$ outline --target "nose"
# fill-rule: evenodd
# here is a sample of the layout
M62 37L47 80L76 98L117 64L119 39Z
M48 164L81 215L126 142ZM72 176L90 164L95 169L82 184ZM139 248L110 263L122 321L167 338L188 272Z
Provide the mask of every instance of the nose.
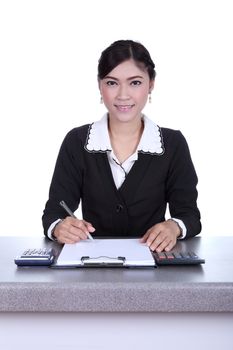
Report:
M128 89L128 87L124 85L120 85L118 91L117 99L118 98L120 100L128 100L130 97Z

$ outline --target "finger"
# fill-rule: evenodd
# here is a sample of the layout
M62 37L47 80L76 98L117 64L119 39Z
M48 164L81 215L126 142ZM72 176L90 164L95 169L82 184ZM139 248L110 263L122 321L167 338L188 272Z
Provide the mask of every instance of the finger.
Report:
M89 232L93 233L95 230L95 228L91 225L92 226L88 225L87 227L88 231Z
M164 251L167 246L171 243L171 241L168 237L166 238L155 248L156 252L160 252Z
M87 235L88 231L87 231L86 227L82 221L77 219L73 219L75 220L69 221L71 220L67 221L66 226L64 222L64 232L66 232L73 235L74 237L72 238L78 237L82 239L87 239Z
M68 232L70 236L74 239L75 239L79 238L83 240L87 239L87 234L86 229L84 232L83 229L75 227L76 226L72 226L70 227Z
M71 229L69 228L72 227L72 226L78 228L84 232L86 231L86 227L85 222L84 220L80 220L69 216L65 218L63 222L63 225L65 225L67 229Z
M72 244L78 242L76 241L80 241L80 239L77 240L76 238L76 240L69 237L71 236L67 235L59 235L57 238L58 242L62 243L63 244Z
M70 225L70 220L66 220L66 219L56 225L54 232L54 235L59 242L64 244L65 243L75 243L75 242L80 240L80 239L77 235L73 235L72 231L71 233L70 231L72 227L71 223Z
M154 251L155 249L157 252L157 249L162 243L163 242L167 239L167 237L163 231L161 231L157 234L158 235L153 237L155 237L153 241L151 243L149 247L150 247L150 249Z
M145 243L148 237L149 237L150 231L149 229L140 239L141 244L142 243Z
M92 224L84 220L83 221L89 233L90 232L94 232L95 230L95 229L92 225Z
M176 242L177 241L173 242L175 241L171 241L165 248L165 252L166 250L167 252L171 250L173 250L171 249L175 246Z
M158 248L163 241L164 240L160 237L157 237L154 241L153 240L149 246L149 247L152 251L156 251L155 250L157 251Z
M56 235L57 237L60 241L66 239L72 240L72 241L76 242L80 240L81 239L86 239L87 237L87 235L81 231L81 230L76 227L66 223L65 223L61 225L57 231Z
M162 232L153 230L148 237L146 241L146 243L150 249L152 244L153 244L157 246L157 245L161 243L162 239L161 236L160 238L161 233Z
M87 239L88 233L90 232L94 232L95 230L95 229L92 225L92 224L84 220L80 220L76 218L71 217L67 217L63 222L69 226L71 225L81 230L85 235L85 238L82 234L82 239ZM74 233L74 231L71 232ZM76 233L77 235L77 232Z
M77 220L74 224L76 225L73 225L84 233L86 237L83 237L83 234L82 237L84 239L86 239L90 229L91 232L93 232L93 228L95 230L92 226L93 225L88 226L88 224L83 220Z

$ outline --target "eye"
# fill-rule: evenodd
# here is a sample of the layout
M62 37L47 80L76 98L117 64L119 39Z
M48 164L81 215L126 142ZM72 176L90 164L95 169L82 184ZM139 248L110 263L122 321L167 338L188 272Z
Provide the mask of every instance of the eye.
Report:
M106 80L106 85L110 86L114 86L117 85L117 82L113 80L108 80L107 82Z
M143 83L139 80L133 80L133 82L132 80L130 84L134 86L138 86L142 84Z

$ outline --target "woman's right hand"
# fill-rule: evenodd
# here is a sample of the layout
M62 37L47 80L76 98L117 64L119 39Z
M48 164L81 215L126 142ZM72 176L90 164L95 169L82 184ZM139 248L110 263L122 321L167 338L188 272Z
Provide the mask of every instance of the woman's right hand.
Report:
M53 236L61 243L66 243L70 244L80 242L78 241L84 240L88 238L87 235L88 233L92 233L96 230L95 229L92 225L92 224L84 220L79 220L79 219L68 216L57 224L53 232Z

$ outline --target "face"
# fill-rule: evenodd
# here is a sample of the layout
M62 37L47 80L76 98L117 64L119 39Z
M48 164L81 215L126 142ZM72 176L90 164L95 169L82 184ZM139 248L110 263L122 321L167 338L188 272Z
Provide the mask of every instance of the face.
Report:
M99 81L99 86L103 101L109 113L110 118L123 122L128 122L141 117L143 109L147 101L149 92L153 89L154 82L150 80L149 76L147 71L138 67L132 59L125 61L117 66L103 79Z

